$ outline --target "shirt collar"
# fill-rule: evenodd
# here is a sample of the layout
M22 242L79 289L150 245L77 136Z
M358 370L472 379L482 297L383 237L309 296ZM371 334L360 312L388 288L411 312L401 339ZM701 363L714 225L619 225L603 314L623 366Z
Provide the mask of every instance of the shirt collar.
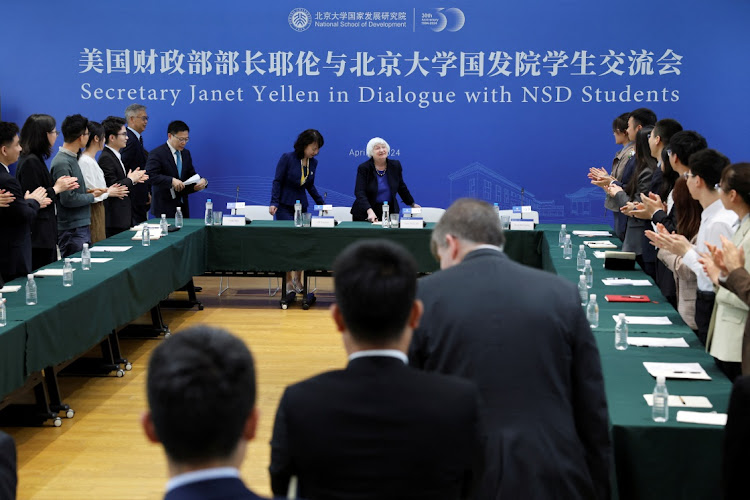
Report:
M77 154L70 151L62 146L60 146L59 149L60 152L68 155L74 158L77 158Z
M373 349L369 350L358 351L349 355L348 360L352 361L359 358L380 356L381 357L391 357L402 360L404 364L408 364L408 359L406 355L401 351L394 349Z
M236 468L230 467L218 467L188 472L172 477L168 482L166 488L167 492L171 491L177 488L191 483L215 479L236 478L240 479L239 472Z
M714 217L724 208L723 204L721 200L717 200L704 209L701 215L701 221L704 221L710 218Z
M127 129L131 131L136 137L138 139L140 139L141 136L142 135L130 127L128 125Z
M177 150L167 141L166 143L168 146L173 156L175 155L175 153Z
M122 163L120 152L112 148L108 145L104 146L106 147L115 154L115 155Z
M4 164L5 163L0 162L0 165L9 173L10 173L9 171L9 167Z

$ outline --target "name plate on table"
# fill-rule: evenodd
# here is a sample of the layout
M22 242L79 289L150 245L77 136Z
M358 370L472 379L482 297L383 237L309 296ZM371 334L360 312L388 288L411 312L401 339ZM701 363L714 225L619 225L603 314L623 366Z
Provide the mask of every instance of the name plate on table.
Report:
M319 216L311 216L311 227L330 228L335 227L335 217Z
M230 209L244 208L245 206L245 202L228 202L227 205L227 209L232 210Z
M333 205L331 204L318 205L316 204L313 209L315 211L329 211L333 209Z
M531 212L532 210L531 206L513 206L512 209L513 213L520 213Z
M512 219L510 222L510 230L534 230L535 226L533 220L519 219Z
M222 219L222 226L244 226L246 223L246 219L244 215L224 215Z
M422 229L424 226L424 222L422 218L416 218L413 217L409 218L400 218L400 228L405 229Z
M408 216L412 217L416 215L421 215L422 211L421 207L418 208L406 207L402 209L402 216Z

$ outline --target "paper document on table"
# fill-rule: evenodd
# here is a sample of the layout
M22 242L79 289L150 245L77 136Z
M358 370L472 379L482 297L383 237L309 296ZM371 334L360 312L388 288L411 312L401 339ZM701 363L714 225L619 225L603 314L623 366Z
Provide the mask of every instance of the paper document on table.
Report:
M709 408L713 407L709 400L704 396L689 396L669 395L668 400L668 406L675 407ZM653 394L644 394L643 396L649 406L653 406Z
M195 174L188 179L184 181L182 181L185 186L189 185L196 184L200 181L201 177L197 174ZM174 188L170 188L170 191L172 199L176 199L176 194Z
M91 263L105 263L110 261L114 259L110 258L91 258ZM75 258L70 258L71 262L78 263L82 261L83 260L79 257Z
M609 241L605 240L590 240L582 242L590 248L617 248L617 245Z
M161 231L159 230L153 231L149 231L150 240L158 240L161 236ZM131 240L137 241L141 241L142 239L142 232L137 232L132 236Z
M155 223L157 224L147 224L151 232L156 231L160 231L161 227L159 223ZM139 231L143 228L140 224L139 226L135 226L130 228L129 230L132 231Z
M610 231L602 230L592 230L588 231L584 230L572 230L573 235L584 237L611 237L612 235Z
M594 251L593 253L595 258L602 259L606 258L605 257L605 251Z
M644 337L628 337L628 344L635 346L658 347L680 347L685 348L690 347L683 337L677 338L666 338Z
M91 252L124 252L132 248L132 246L95 246L90 249Z
M19 285L7 285L1 288L0 289L0 293L14 293L20 290L21 286Z
M643 362L644 366L653 377L657 377L659 375L663 375L667 378L706 380L711 380L711 378L705 371L699 363L677 363Z
M652 286L652 283L648 281L650 280L644 279L614 278L603 278L602 283L607 286L626 286L624 285L633 286Z
M706 424L711 425L725 426L727 421L727 414L723 413L707 412L696 412L683 410L677 412L676 420L679 422L688 423Z
M34 273L33 272L34 276L49 277L63 276L63 271L62 267L57 269L42 269ZM75 267L71 270L76 271Z
M667 316L656 316L652 317L648 316L634 316L626 315L626 324L649 325L671 325L672 323ZM617 322L618 315L612 315L613 319Z

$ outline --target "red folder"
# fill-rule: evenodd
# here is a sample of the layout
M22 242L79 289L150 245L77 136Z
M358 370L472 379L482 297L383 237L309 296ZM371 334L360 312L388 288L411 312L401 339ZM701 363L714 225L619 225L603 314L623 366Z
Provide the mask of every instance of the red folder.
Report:
M605 299L609 302L650 302L649 297L645 295L605 295Z

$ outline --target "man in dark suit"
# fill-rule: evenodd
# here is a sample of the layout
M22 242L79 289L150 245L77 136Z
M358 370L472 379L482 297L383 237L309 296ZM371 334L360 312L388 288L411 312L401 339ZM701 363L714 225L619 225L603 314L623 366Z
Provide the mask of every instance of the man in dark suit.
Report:
M240 478L239 469L245 456L248 443L255 435L259 414L255 407L256 387L254 364L251 353L242 341L223 330L204 326L196 326L171 337L160 344L153 352L149 362L147 381L147 393L149 409L142 417L142 424L148 440L163 444L166 453L170 475L165 500L232 499L257 500L261 498L248 489Z
M611 446L608 431L608 416L599 353L573 284L552 274L514 263L502 251L504 238L497 215L489 204L475 199L458 199L444 214L433 231L432 247L441 264L441 271L420 280L418 296L424 303L425 313L419 328L415 331L409 352L411 364L426 371L458 375L476 383L479 388L487 443L486 469L478 498L538 499L561 498L597 499L610 497Z
M3 280L7 281L24 276L32 271L31 250L31 226L40 208L48 205L52 202L46 195L45 189L40 188L31 193L27 192L24 194L17 179L9 173L8 166L14 163L18 160L21 150L18 133L19 129L15 123L7 122L0 122L0 189L12 195L13 199L8 205L0 210L0 274Z
M448 499L473 498L474 485L481 474L483 449L479 417L478 391L474 385L458 378L420 372L409 367L405 353L414 327L418 326L423 306L416 298L416 263L405 250L393 243L373 240L356 243L343 251L333 265L336 302L331 308L334 321L342 335L349 362L347 368L321 374L287 388L280 402L273 431L270 470L272 489L275 495L286 495L291 476L299 477L299 497L310 499Z
M144 147L142 134L147 126L149 118L144 105L135 103L128 106L125 110L125 117L127 124L127 144L121 151L121 158L126 170L145 170L148 153ZM151 203L150 182L137 183L131 190L129 194L132 212L131 223L133 227L146 221L148 217L148 210Z
M16 498L17 481L17 469L16 448L13 438L0 430L0 499L7 500L13 500Z
M152 186L152 198L151 213L157 218L164 214L170 218L174 217L177 207L181 207L184 217L189 217L188 194L202 190L207 186L207 180L203 177L195 184L187 184L183 183L196 174L190 151L186 149L186 144L189 140L189 127L183 121L173 121L168 126L168 139L166 143L156 148L149 153L146 167Z
M120 151L126 144L128 140L125 124L125 120L119 117L111 116L102 121L105 135L105 144L98 161L100 167L104 174L105 181L108 187L116 184L126 186L129 194L135 186L148 180L148 176L143 169L128 170L123 163ZM128 195L122 198L116 197L108 197L105 201L106 236L110 237L127 230L131 227L132 214L131 207L131 199Z
M748 458L748 447L750 443L750 428L748 424L750 417L750 376L742 376L735 380L730 399L723 448L723 466L722 481L723 499L728 500L739 500L748 498L747 473L750 462Z

